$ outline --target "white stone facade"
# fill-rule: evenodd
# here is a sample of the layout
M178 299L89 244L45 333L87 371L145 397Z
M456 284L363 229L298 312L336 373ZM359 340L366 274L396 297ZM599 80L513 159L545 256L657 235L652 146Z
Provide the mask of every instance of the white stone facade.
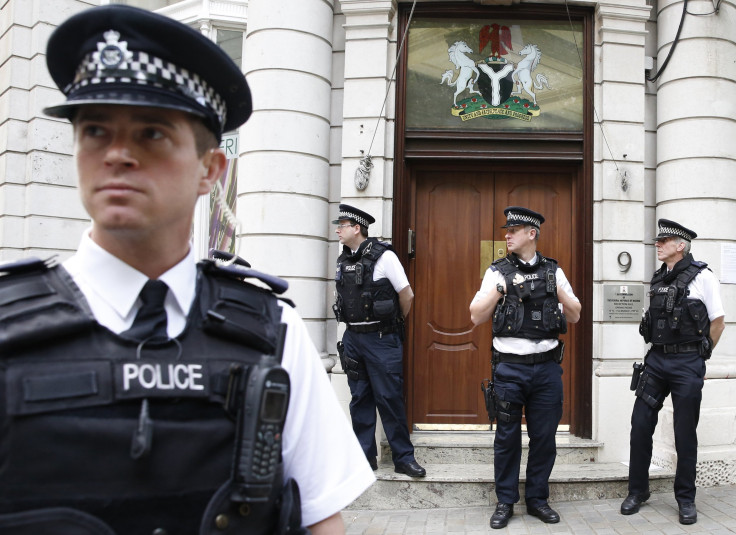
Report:
M370 235L392 239L395 91L392 77L398 46L398 2L394 0L186 0L163 11L206 32L217 26L244 30L244 70L254 93L254 114L240 132L238 213L243 225L240 251L256 268L284 277L328 369L333 369L338 329L332 314L334 261L339 253L331 221L340 201L359 205L377 217ZM664 0L653 6L642 0L575 3L594 8L593 57L594 84L593 233L592 438L604 444L598 461L627 461L629 423L634 397L628 390L632 361L641 359L646 350L634 324L603 321L603 287L607 284L647 284L657 262L652 243L658 217L674 218L699 232L692 251L721 277L735 266L724 262L724 246L736 245L736 4L720 1L718 13L703 16L687 15L672 60L655 83L644 78L658 71L673 44L684 6L680 0ZM69 124L43 116L40 108L61 98L45 70L45 42L52 28L72 13L100 2L75 0L3 0L0 15L0 259L5 261L28 255L71 255L88 221L76 194ZM699 485L736 482L736 334L732 331L736 310L736 283L721 284L728 326L709 364L699 428ZM655 463L673 466L672 408L667 401L655 437ZM359 191L353 181L360 158L369 151L374 165L367 190ZM346 407L349 394L338 363L332 380ZM715 10L711 1L690 0L688 12L705 14ZM630 254L631 267L623 273L617 260L623 251Z

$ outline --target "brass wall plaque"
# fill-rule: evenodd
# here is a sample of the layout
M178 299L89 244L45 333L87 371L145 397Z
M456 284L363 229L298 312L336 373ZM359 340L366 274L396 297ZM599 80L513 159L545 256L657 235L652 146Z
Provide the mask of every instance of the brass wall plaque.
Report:
M480 277L483 278L487 269L493 261L502 258L506 256L506 241L496 241L484 240L480 242Z

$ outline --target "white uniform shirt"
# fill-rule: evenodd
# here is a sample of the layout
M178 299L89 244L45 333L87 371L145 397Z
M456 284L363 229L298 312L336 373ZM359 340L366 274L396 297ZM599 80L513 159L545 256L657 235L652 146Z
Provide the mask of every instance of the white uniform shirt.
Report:
M387 250L379 258L374 267L373 280L377 281L383 278L387 278L397 293L409 286L409 282L404 270L397 256L393 251Z
M533 340L524 338L510 337L501 337L495 336L493 339L493 346L498 352L524 355L538 353L547 351L559 345L557 339L549 339ZM487 295L500 284L505 287L504 276L498 271L489 267L484 275L480 289L476 294L473 300L475 302ZM557 286L565 291L572 300L579 301L575 295L571 286L562 269L558 267L556 271ZM536 255L528 265L533 265L538 261Z
M282 321L288 325L282 365L291 376L291 394L283 436L283 453L285 478L294 478L300 486L303 525L311 525L340 511L362 494L376 479L339 403L303 321L293 308L282 303ZM77 253L63 264L85 296L98 322L118 334L130 327L140 306L138 295L146 281L147 277L96 245L86 232ZM168 332L171 337L177 336L184 329L186 318L195 296L196 267L192 252L186 258L160 277L171 288L165 303L168 317Z
M709 269L704 269L693 278L688 285L689 294L687 298L697 299L703 302L707 310L709 319L712 321L717 318L725 315L720 292L720 283L714 273Z

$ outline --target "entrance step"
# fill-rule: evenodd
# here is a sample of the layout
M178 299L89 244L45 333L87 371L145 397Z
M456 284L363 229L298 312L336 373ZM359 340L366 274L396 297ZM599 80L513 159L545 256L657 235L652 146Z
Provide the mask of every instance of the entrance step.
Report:
M423 431L413 433L411 437L415 448L415 454L417 461L421 464L427 463L438 464L493 464L493 446L494 434L490 432L447 432ZM564 433L558 433L557 438L557 456L555 464L569 464L592 463L596 461L598 450L604 444L587 439L583 439ZM521 463L526 464L528 456L528 437L525 432L522 436L522 456ZM381 458L390 463L391 457L391 451L385 440L381 445Z
M376 483L351 505L350 509L388 510L393 509L492 506L496 503L493 468L493 434L489 432L416 432L412 435L417 461L428 471L425 478L414 478L395 473L389 450L383 445ZM600 443L560 433L557 437L558 456L550 479L550 502L618 498L623 499L627 494L628 468L624 463L600 463L595 461ZM675 473L653 467L650 471L650 491L655 492L671 490ZM528 441L524 435L522 464L520 474L520 492L523 507L524 487Z

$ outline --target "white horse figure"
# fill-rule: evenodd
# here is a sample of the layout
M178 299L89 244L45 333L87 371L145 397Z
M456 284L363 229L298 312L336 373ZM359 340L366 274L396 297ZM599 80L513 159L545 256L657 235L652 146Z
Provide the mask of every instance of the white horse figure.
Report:
M537 45L533 44L528 44L518 53L524 57L519 63L512 76L513 80L516 84L518 90L511 93L513 95L521 95L524 90L532 97L534 105L536 105L536 96L532 89L541 90L545 86L550 89L547 78L544 74L538 73L533 81L532 77L532 73L539 63L542 54Z
M474 51L463 41L457 41L448 50L449 59L455 66L455 70L459 70L457 78L452 82L453 70L448 70L443 73L440 84L442 84L446 81L448 86L455 86L454 103L457 107L457 98L460 93L467 89L471 93L480 94L480 92L474 89L473 85L477 80L480 74L473 60L465 55ZM476 75L473 80L473 73Z

